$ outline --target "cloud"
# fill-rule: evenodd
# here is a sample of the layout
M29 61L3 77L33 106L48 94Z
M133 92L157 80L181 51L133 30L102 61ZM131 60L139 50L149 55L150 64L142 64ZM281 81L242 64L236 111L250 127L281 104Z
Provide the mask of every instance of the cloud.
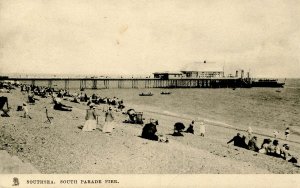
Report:
M177 0L173 1L98 1L94 0L82 1L55 0L51 1L41 0L29 1L1 1L0 8L0 38L0 53L1 73L17 72L22 73L42 73L121 74L149 74L153 72L167 70L174 71L188 63L205 60L224 63L228 71L233 71L238 68L249 69L257 76L261 74L273 77L299 77L299 28L300 14L298 1L229 1L181 1Z

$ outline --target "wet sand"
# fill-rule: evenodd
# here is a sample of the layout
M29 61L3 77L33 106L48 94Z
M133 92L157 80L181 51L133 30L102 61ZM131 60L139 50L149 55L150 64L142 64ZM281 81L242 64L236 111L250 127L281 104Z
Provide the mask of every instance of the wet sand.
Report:
M103 104L99 106L99 124L96 131L90 132L83 132L78 127L84 124L85 111L88 107L84 104L71 103L63 100L64 104L73 106L73 112L65 112L53 110L50 98L41 99L34 105L29 105L29 112L32 119L22 118L23 112L16 111L17 106L22 104L27 99L27 95L23 95L19 90L15 90L10 93L1 95L9 97L9 104L12 108L10 112L10 117L0 117L1 149L6 149L11 155L15 155L25 162L29 162L41 172L46 174L51 173L113 173L126 174L131 173L142 174L146 173L155 174L167 173L172 174L198 174L205 173L216 174L220 173L237 174L245 173L249 174L282 173L300 173L300 168L296 167L284 160L261 154L226 144L242 127L238 127L231 125L227 127L214 122L206 123L207 132L204 138L199 136L197 124L194 128L195 135L184 133L184 137L171 137L173 126L176 121L181 121L187 126L190 122L190 117L179 117L163 112L154 112L141 105L136 107L138 111L143 111L146 123L150 118L159 119L158 134L168 135L169 143L160 143L139 138L143 126L123 123L121 122L129 117L115 111L116 125L113 134L109 135L100 132L104 122ZM292 153L299 157L300 145L295 142L288 142L280 140L280 143L289 143ZM53 124L46 124L45 106L48 110L50 116L54 117ZM274 129L251 127L259 133L271 133ZM265 136L258 135L259 145ZM124 101L126 106L130 106Z

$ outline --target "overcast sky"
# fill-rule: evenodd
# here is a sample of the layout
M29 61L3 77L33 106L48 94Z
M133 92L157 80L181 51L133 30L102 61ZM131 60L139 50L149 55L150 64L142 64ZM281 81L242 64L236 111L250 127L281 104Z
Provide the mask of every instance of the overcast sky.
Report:
M220 63L225 66L226 74L238 68L252 71L252 75L258 77L300 77L300 0L285 0L281 1L271 0L267 1L259 0L244 1L186 0L141 0L131 1L109 0L105 1L97 0L31 0L15 0L11 1L0 0L0 74L17 73L28 74L32 73L67 74L124 75L149 75L153 72L166 70L177 71L188 63L206 60Z

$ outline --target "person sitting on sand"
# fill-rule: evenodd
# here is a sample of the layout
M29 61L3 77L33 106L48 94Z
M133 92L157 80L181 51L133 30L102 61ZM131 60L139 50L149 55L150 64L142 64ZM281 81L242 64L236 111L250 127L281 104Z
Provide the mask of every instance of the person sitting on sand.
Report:
M96 129L97 122L96 121L95 105L96 104L91 103L89 107L91 108L87 110L85 120L86 118L86 121L83 128L82 127L82 131L92 131Z
M65 105L61 103L61 99L59 98L55 98L54 101L54 107L52 107L56 110L65 111L72 111L71 107L72 108L73 107Z
M194 134L194 128L193 130L194 124L194 120L193 120L185 132Z
M107 133L111 133L114 127L113 123L114 117L113 112L112 114L112 109L110 106L108 110L105 114L105 122L103 127L102 132Z
M267 155L275 156L276 157L280 157L281 155L280 151L279 142L278 140L274 140L272 144L270 144L267 150Z
M174 134L173 132L172 136L183 136L183 134L181 133L185 128L184 124L182 122L178 122L174 124Z
M269 147L272 141L271 139L264 139L260 149L259 152L259 153L266 154L267 154L268 150Z
M28 102L32 104L35 104L36 99L37 100L39 100L34 97L34 93L30 93L28 96Z
M158 141L158 137L159 138L156 134L157 130L156 126L158 125L158 121L152 122L152 121L149 123L145 124L145 125L142 130L142 134L141 137L147 139L151 140Z
M247 149L248 149L248 146L246 142L246 137L247 136L243 135L241 141L241 146L240 147Z
M237 135L232 138L232 139L227 142L228 145L229 143L233 142L234 146L241 147L243 145L242 142L242 138L240 134L241 133L237 133Z
M258 137L254 136L249 140L248 145L248 149L253 151L258 152L259 150L259 148L257 144L257 138Z
M293 157L289 152L289 146L288 144L284 144L282 148L281 149L281 157L285 160L289 162L294 163L294 164L298 162L296 157Z
M75 96L76 97L72 97L74 98L69 102L80 103L80 99Z

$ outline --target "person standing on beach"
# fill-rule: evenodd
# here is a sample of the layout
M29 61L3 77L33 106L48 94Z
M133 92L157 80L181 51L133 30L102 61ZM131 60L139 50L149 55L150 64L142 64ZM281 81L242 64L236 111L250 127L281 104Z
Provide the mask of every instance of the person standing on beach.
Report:
M248 138L249 140L253 137L252 136L253 131L251 127L249 126L246 132L248 133Z
M29 109L28 111L27 104L25 103L23 103L24 116L22 117L26 118L27 118L27 117L31 119L31 116L29 114Z
M273 131L274 138L278 138L277 137L279 134L280 133L276 130Z
M206 130L205 125L203 121L201 121L200 124L200 136L204 137Z
M285 131L285 140L289 140L288 139L290 133L290 130L288 126Z
M102 131L105 133L111 133L114 127L113 124L114 117L112 112L112 108L110 106L108 110L105 114L105 121Z
M90 109L87 110L85 120L86 118L86 121L83 128L82 127L82 131L92 131L96 129L97 122L96 121L95 105L92 102L90 105Z

